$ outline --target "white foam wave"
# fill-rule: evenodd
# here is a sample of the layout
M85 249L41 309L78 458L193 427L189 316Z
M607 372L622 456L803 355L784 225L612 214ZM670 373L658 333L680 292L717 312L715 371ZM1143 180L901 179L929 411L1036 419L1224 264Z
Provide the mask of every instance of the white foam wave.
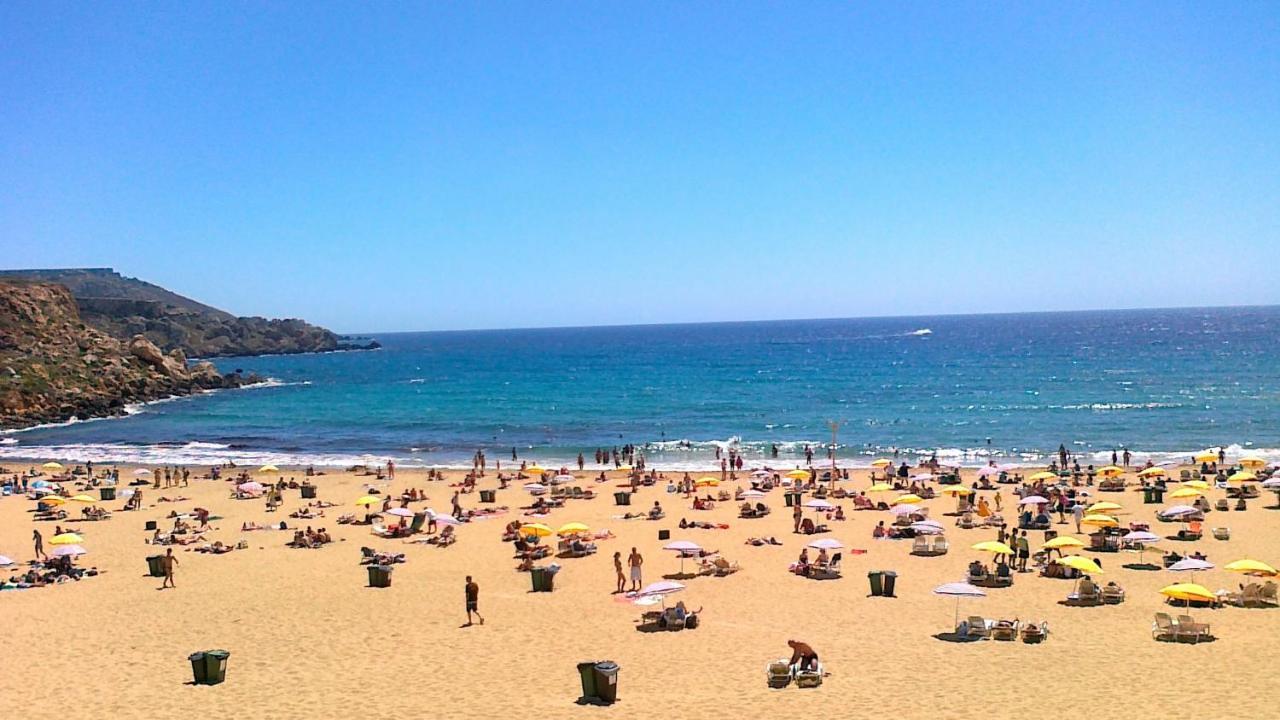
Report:
M925 336L930 335L934 332L928 328L921 328L913 331L907 334L914 336Z

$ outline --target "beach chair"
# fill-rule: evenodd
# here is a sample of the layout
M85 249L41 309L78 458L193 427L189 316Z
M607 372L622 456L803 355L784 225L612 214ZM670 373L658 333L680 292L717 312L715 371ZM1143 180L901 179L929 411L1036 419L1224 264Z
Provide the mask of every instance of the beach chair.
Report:
M980 616L969 616L957 626L955 633L960 639L988 639L993 622Z
M1069 604L1077 606L1095 606L1103 604L1103 602L1100 590L1096 584L1087 581L1081 583L1078 592L1068 595L1067 600Z
M1005 620L1000 620L991 625L989 629L989 635L992 640L1001 641L1013 641L1017 639L1020 623L1016 620L1011 621Z
M1104 604L1120 604L1124 602L1125 598L1125 591L1119 585L1106 585L1100 591L1100 595L1101 599Z
M911 551L911 555L929 555L932 551L928 537L923 535L917 535L914 539Z
M794 680L797 688L801 688L810 689L819 687L822 684L824 673L822 664L819 662L816 670L796 670L794 674Z
M767 664L766 669L767 687L778 689L787 687L792 682L792 669L787 658L781 658Z
M1190 638L1194 644L1203 639L1208 639L1212 637L1208 623L1199 623L1195 621L1188 615L1179 615L1176 620L1176 634L1179 639Z
M935 537L932 548L931 553L936 556L939 556L947 554L949 550L949 541L943 536L940 535Z
M1273 606L1280 605L1280 598L1277 597L1277 584L1273 581L1268 581L1260 588L1259 595L1259 601L1264 606Z
M716 558L700 561L701 573L717 577L723 577L734 573L741 569L737 562L730 562L722 557L714 557Z
M1226 527L1216 527L1212 529L1212 534L1215 539L1221 541L1228 541L1230 538L1230 529Z
M1216 501L1214 508L1218 511L1229 511L1229 502L1225 499L1220 499Z
M1049 626L1047 622L1042 620L1039 624L1031 623L1022 626L1021 631L1021 635L1022 641L1026 644L1037 644L1044 641L1047 637L1049 633Z
M1167 613L1156 613L1151 630L1153 638L1157 640L1171 642L1177 640L1177 628L1172 618Z
M842 553L835 553L827 565L815 565L811 567L808 577L820 580L838 579L842 577L840 566L842 557Z

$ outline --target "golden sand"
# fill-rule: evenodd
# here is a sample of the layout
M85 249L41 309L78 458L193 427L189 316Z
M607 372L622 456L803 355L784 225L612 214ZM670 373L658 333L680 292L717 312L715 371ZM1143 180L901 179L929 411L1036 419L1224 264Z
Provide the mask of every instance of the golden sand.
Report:
M268 514L263 502L229 499L230 482L199 480L185 488L145 492L147 507L100 522L73 523L91 554L80 560L107 573L60 586L0 593L0 717L99 717L332 718L346 716L709 718L886 716L963 718L1129 716L1265 717L1273 712L1274 669L1280 658L1280 611L1249 609L1191 610L1196 619L1209 622L1218 641L1199 645L1156 643L1149 634L1154 612L1169 610L1156 590L1184 576L1122 569L1132 555L1101 554L1108 574L1129 592L1123 605L1088 608L1062 607L1071 582L1018 574L1014 587L961 603L961 613L1050 623L1046 643L947 643L933 636L951 629L955 600L932 594L935 585L963 579L974 542L994 538L994 529L953 530L950 497L927 503L947 528L952 552L936 559L910 556L911 541L872 541L871 530L887 512L854 512L829 535L866 555L844 554L844 578L820 583L786 572L808 539L791 534L791 516L776 489L767 500L775 512L765 519L738 520L736 502L699 512L663 487L643 488L630 510L642 510L659 498L668 511L666 521L618 520L610 484L581 483L599 493L594 501L571 500L544 522L554 527L573 520L616 533L590 558L562 560L555 593L530 593L530 575L516 572L510 544L498 541L504 527L531 498L516 483L496 498L513 513L459 527L460 542L446 549L372 537L369 528L335 523L364 491L365 478L337 472L316 479L320 499L338 503L323 520L288 520L287 513L305 503L289 490L283 510ZM704 611L699 629L648 634L635 630L641 609L613 597L612 552L638 547L646 559L645 583L678 570L679 563L657 538L660 528L722 554L745 569L726 578L692 578L679 598ZM208 539L250 546L225 555L204 555L177 547L177 589L160 590L160 580L146 576L145 557L155 553L143 523L199 505L222 517ZM1280 516L1267 492L1245 512L1211 512L1204 526L1230 526L1231 540L1163 544L1183 552L1198 547L1220 566L1238 558L1280 561ZM788 654L787 639L803 639L817 648L830 675L818 690L768 690L763 671L767 661ZM609 708L581 706L577 662L596 658L620 663L619 703ZM23 563L31 557L31 502L18 498L0 499L0 551ZM242 521L277 522L327 527L337 542L316 551L287 548L292 532L240 532ZM358 564L361 545L408 554L388 589L368 589L366 569ZM225 684L190 686L189 652L222 647L232 652ZM403 469L390 489L427 488L430 506L447 512L452 489ZM1119 502L1163 536L1177 527L1154 522L1154 509L1133 491L1094 497ZM479 583L486 625L464 628L463 577L471 573ZM898 598L868 598L867 570L897 570ZM1232 588L1246 578L1218 569L1196 578L1211 589ZM680 517L730 524L727 530L678 530ZM775 534L784 547L749 547L744 538ZM857 489L870 485L864 470L844 486ZM181 493L191 501L157 504L158 496ZM462 505L480 508L478 495L468 494ZM54 523L38 523L48 542Z

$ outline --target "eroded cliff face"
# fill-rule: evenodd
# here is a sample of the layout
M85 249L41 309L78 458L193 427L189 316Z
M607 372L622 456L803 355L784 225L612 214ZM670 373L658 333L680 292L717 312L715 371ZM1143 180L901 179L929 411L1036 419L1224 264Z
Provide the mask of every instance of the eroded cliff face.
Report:
M67 288L59 284L0 281L0 427L6 428L122 414L128 404L255 382L259 378L220 374L210 362L189 364L180 349L166 354L145 336L139 335L125 343L83 322L75 299Z

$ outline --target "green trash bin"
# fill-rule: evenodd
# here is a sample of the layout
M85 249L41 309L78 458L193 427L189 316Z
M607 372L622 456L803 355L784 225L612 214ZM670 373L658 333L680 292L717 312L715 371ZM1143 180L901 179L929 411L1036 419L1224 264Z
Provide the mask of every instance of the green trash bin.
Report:
M545 588L546 568L538 567L534 567L530 572L532 587L532 592L545 592Z
M380 588L385 588L390 586L391 582L391 567L383 565L368 565L369 587Z
M883 595L886 597L894 597L894 590L897 574L895 571L885 571L883 581Z
M113 501L116 497L116 488L113 486L105 486L99 488L99 493L101 501Z
M786 507L791 507L795 505L795 496L792 492L784 493L784 499Z
M1153 492L1153 488L1149 486L1143 488L1143 500L1144 504L1154 504L1155 502Z
M193 684L207 684L206 652L196 652L189 655L193 673Z
M1159 504L1163 503L1163 498L1165 489L1157 486L1152 488L1152 492L1153 500L1154 504Z
M621 491L614 493L615 500L615 504L619 506L629 506L631 503L631 494L628 492Z
M226 670L229 656L229 652L224 650L209 650L204 653L205 664L206 668L206 677L205 684L214 685L222 683L225 679Z
M164 555L156 555L154 556L148 556L146 559L148 564L149 574L152 577L164 577L165 573L163 563Z
M317 496L317 490L315 485L302 485L300 489L301 491L301 497L304 499L315 499Z
M884 594L883 589L883 579L884 573L881 571L871 571L867 573L870 582L871 596L881 596Z
M596 661L578 662L577 667L580 674L583 698L593 699L597 697L597 694L594 669L596 664Z
M484 503L494 503L496 500L496 490L480 490L480 500Z
M611 704L617 701L617 686L619 666L611 661L597 662L593 667L594 680L596 697L605 704Z

